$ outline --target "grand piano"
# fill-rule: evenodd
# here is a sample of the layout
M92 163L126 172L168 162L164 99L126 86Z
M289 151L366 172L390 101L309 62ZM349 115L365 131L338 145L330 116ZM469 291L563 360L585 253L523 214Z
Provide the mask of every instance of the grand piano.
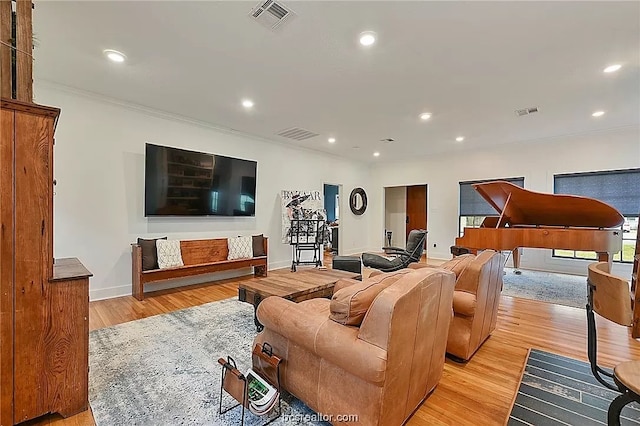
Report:
M464 228L464 235L455 240L456 246L465 247L474 252L479 250L490 249L498 251L508 250L513 252L513 261L516 274L520 264L519 247L595 251L599 261L607 261L611 267L612 256L621 250L623 216L616 209L605 203L595 199L578 196L539 193L525 189L505 181L494 181L472 185L474 189L499 213L499 217L486 217L480 228Z

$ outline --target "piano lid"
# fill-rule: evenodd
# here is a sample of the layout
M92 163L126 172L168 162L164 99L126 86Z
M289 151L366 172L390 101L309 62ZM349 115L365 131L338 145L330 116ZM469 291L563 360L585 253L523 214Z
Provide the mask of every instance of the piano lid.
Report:
M475 190L499 213L504 217L503 223L507 223L511 226L526 225L577 227L604 228L613 228L623 225L624 217L613 207L601 201L591 198L578 196L541 193L527 190L506 181L495 181L472 185Z

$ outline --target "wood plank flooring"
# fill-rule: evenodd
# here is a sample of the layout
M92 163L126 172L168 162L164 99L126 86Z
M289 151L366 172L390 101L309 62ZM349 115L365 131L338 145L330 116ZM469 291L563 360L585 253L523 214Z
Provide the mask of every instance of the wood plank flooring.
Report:
M435 390L409 421L408 425L501 425L506 421L515 394L528 349L532 347L586 361L586 315L584 310L534 301L502 296L498 318L497 329L468 363L459 364L447 359L443 376ZM90 330L96 329L236 296L238 283L248 277L221 281L208 285L199 285L177 290L166 290L148 294L142 303L129 296L90 303ZM621 361L640 358L640 342L631 338L627 329L598 318L599 346L599 357L603 365L612 366ZM89 410L64 420L56 415L47 416L28 423L34 425L48 425L81 426L94 424L92 414ZM269 271L269 274L291 274L288 270Z

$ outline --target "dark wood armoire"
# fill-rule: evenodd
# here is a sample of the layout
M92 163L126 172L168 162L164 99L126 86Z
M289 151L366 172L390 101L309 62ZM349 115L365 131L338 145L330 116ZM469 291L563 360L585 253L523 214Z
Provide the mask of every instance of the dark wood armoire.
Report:
M11 425L49 413L59 413L66 417L87 409L88 398L88 284L91 273L75 258L53 259L53 202L54 188L53 165L54 132L60 109L1 98L0 121L0 370L1 376L0 399L0 425Z

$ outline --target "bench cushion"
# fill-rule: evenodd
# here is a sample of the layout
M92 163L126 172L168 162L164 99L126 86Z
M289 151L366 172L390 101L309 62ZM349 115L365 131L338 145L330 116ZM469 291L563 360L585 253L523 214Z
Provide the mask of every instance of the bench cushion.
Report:
M142 276L151 276L157 273L176 271L176 276L180 275L180 271L184 271L186 276L188 275L187 271L194 269L201 269L206 268L214 270L220 267L220 270L229 269L233 269L233 267L242 267L243 262L247 264L247 267L252 266L249 264L257 263L257 264L266 262L267 256L261 256L247 259L224 260L197 264L186 264L182 266L171 267L163 269L158 269L142 271ZM224 268L225 265L230 266L230 268Z

